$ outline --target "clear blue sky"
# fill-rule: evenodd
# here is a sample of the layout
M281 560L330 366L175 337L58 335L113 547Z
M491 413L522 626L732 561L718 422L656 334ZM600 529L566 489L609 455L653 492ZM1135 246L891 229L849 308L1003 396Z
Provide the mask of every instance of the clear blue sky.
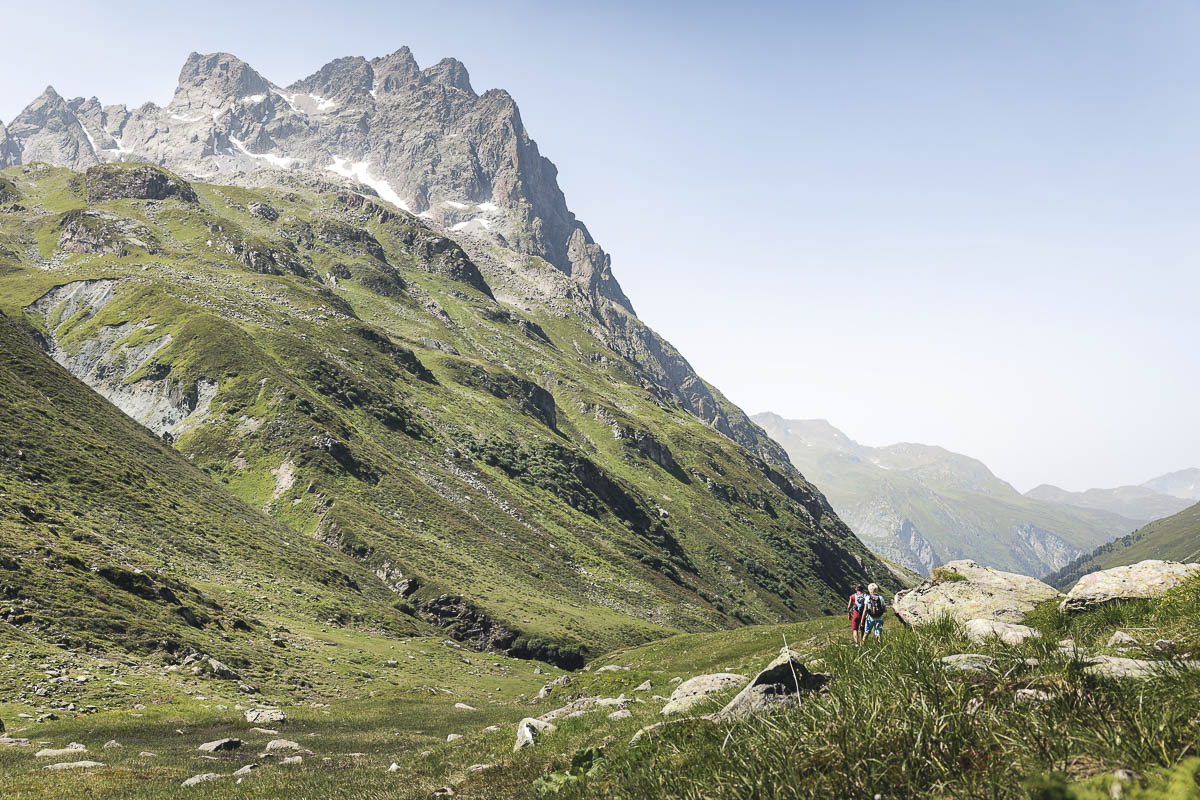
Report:
M66 96L97 94L103 102L166 102L187 52L225 50L243 57L276 83L286 84L345 54L381 55L407 43L424 66L450 54L466 62L477 90L503 86L516 97L532 135L557 166L569 203L614 258L614 269L642 317L675 343L705 377L748 411L773 410L791 418L824 417L868 445L904 440L940 444L978 457L1023 490L1045 480L1074 489L1134 482L1200 462L1200 193L1200 5L1193 2L1002 2L625 3L229 2L198 3L65 2L8 7L0 59L0 119L9 120L49 82Z

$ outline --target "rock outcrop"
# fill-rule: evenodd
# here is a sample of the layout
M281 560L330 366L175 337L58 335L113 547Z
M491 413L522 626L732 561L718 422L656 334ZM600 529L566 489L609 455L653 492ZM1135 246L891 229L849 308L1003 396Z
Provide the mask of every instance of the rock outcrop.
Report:
M969 638L976 643L982 643L992 638L998 638L1005 643L1011 645L1018 645L1030 638L1040 637L1039 632L1025 625L989 619L973 619L966 622L964 628Z
M681 683L672 693L668 701L664 706L661 713L668 716L683 713L702 702L711 694L738 686L745 686L746 676L734 673L715 673L696 676Z
M785 646L771 663L761 671L715 716L720 720L739 718L769 711L781 706L799 702L801 691L817 689L824 683L823 677L808 672L798 654Z
M534 746L544 737L556 731L557 725L534 718L525 718L518 724L516 740L513 751L517 752L524 748Z
M1121 600L1158 597L1186 579L1200 574L1200 564L1153 560L1146 560L1135 564L1097 571L1083 576L1067 594L1060 607L1066 612L1079 611L1110 602Z
M919 625L947 616L964 624L977 619L1020 624L1025 614L1038 604L1057 597L1058 591L1036 579L983 566L970 559L945 563L943 575L957 577L926 580L917 587L895 594L892 609L906 624Z
M148 164L104 164L89 168L85 174L86 196L89 204L110 200L126 199L145 200L163 200L174 198L191 203L198 202L198 197L190 184L164 168Z

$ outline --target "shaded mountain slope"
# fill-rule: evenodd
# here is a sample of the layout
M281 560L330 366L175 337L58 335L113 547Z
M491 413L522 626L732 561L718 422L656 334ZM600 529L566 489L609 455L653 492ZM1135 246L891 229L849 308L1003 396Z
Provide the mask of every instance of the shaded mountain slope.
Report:
M287 625L306 620L399 636L431 632L431 627L394 608L395 598L361 564L266 517L242 503L177 454L47 358L13 320L0 315L0 506L0 621L53 645L95 653L125 653L138 658L161 657L170 662L197 650L215 655L249 685L300 688L317 679L269 642Z

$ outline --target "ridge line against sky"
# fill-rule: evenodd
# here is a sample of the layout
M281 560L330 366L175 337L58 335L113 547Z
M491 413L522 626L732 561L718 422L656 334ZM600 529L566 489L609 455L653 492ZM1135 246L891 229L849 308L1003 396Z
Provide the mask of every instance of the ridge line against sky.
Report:
M449 55L466 63L476 89L509 89L541 151L557 164L569 205L613 256L615 272L643 318L675 344L707 380L748 411L771 410L787 418L829 418L864 444L919 441L976 457L1021 490L1047 482L1072 490L1129 484L1200 463L1200 371L1196 367L1200 184L1200 7L1186 3L764 3L738 8L716 3L614 4L591 8L540 3L428 5L413 3L228 3L173 8L146 2L95 4L74 0L54 6L23 6L6 11L12 36L1 56L0 118L7 122L50 83L65 97L96 94L103 103L167 102L188 51L229 51L284 85L343 55L382 55L408 44L423 67Z

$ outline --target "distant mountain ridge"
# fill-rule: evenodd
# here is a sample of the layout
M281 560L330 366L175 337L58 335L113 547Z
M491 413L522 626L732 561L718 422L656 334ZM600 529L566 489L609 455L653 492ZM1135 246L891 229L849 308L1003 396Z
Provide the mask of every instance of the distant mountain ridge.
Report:
M1161 485L1166 485L1176 473L1172 473L1136 486L1125 486L1108 489L1094 488L1081 492L1070 492L1048 484L1043 484L1025 493L1027 497L1045 501L1112 512L1136 520L1147 522L1174 514L1188 507L1200 497L1188 498L1160 492L1150 487L1157 482ZM1183 482L1181 489L1188 486Z
M767 412L752 418L789 452L795 467L822 489L837 512L869 547L884 557L925 574L943 562L968 557L1002 569L1042 576L1068 563L1090 548L1135 529L1143 521L1098 508L1081 507L1024 496L976 459L935 446L905 443L876 448L859 444L825 420L789 420Z

